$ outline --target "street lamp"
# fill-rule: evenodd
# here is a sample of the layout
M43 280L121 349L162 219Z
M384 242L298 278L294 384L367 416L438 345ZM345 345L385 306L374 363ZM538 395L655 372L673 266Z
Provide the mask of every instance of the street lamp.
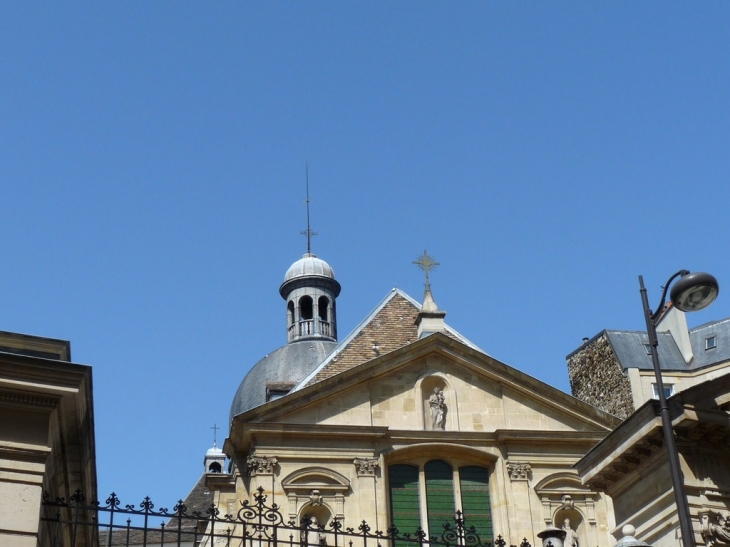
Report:
M719 292L718 282L712 275L705 273L691 273L686 270L681 270L669 278L664 288L660 304L654 314L650 309L642 275L639 276L640 290L649 341L658 394L665 446L667 450L672 481L678 513L680 528L685 547L694 547L694 537L688 503L685 497L679 459L660 369L656 326L664 308L668 288L676 278L681 277L673 286L670 295L673 305L681 311L696 311L707 307L717 296Z

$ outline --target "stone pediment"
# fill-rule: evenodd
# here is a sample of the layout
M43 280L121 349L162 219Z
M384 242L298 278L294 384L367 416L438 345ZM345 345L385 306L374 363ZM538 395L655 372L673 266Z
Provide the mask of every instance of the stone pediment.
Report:
M312 467L299 470L291 474L282 480L282 485L286 493L293 492L309 492L314 489L324 492L344 492L348 490L349 486L349 481L347 478L333 470L322 467Z
M619 423L615 418L446 335L436 333L392 352L330 377L236 417L234 421L322 425L376 426L397 430L468 432L487 432L501 430L557 431L608 431Z

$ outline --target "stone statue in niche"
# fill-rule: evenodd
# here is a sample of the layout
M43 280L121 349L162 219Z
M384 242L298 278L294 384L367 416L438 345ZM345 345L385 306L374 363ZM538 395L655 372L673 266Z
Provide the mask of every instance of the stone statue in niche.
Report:
M320 525L316 517L312 516L311 518L305 516L304 522L305 526L301 533L302 544L308 547L320 547L326 545L326 538L324 532L324 526Z
M429 404L433 430L441 430L445 429L445 411L446 413L445 397L443 391L436 387L429 399Z
M563 523L562 530L566 532L564 543L564 547L579 547L578 535L576 531L571 528L570 519L566 518Z

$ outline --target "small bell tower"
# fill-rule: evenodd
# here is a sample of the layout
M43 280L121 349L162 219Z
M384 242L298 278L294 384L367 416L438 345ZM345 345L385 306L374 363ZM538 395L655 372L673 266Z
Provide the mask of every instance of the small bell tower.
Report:
M336 306L335 301L342 288L335 278L333 269L324 261L311 252L311 238L317 234L311 229L308 182L308 166L307 168L307 229L300 234L307 236L307 253L290 267L279 290L281 296L287 303L287 342L292 343L307 340L321 340L337 342Z
M204 460L205 473L224 473L225 465L226 456L219 447L218 449L216 442L217 430L221 429L214 424L212 428L214 431L214 438L213 447L209 449L206 453Z

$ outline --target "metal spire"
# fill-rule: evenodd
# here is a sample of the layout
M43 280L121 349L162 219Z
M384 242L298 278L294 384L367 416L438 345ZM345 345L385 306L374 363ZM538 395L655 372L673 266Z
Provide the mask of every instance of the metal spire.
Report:
M310 209L309 205L310 201L309 195L308 176L308 162L305 164L306 168L306 196L307 219L307 229L299 233L307 237L307 254L311 254L311 238L318 234L311 229L310 220Z

